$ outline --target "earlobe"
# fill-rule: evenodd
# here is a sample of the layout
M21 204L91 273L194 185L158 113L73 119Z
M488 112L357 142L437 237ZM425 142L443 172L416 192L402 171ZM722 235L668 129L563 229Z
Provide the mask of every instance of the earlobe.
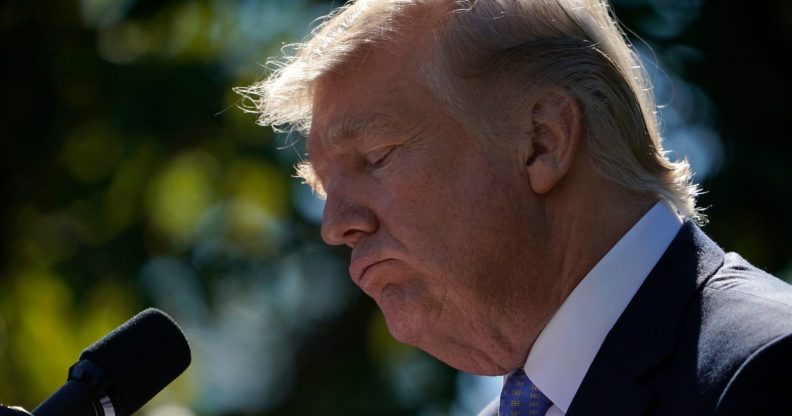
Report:
M566 175L572 166L576 155L582 132L582 117L578 102L566 90L556 89L550 89L545 91L533 105L529 119L531 132L531 151L526 163L531 188L537 194L546 194Z

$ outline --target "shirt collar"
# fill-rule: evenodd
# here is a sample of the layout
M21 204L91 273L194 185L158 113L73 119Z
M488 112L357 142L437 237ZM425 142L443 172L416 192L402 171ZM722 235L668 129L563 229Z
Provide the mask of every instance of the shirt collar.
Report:
M626 233L580 282L567 298L537 338L528 356L524 369L530 380L559 408L566 413L573 398L605 338L636 292L669 245L681 227L682 221L667 202L661 201L652 208Z

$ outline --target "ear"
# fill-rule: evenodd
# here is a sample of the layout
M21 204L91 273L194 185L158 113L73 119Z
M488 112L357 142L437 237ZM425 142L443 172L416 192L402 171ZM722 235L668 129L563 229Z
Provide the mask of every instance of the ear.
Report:
M549 89L542 92L539 99L533 104L528 122L528 126L531 133L530 148L525 154L530 156L525 160L531 188L537 194L544 194L550 191L569 171L574 161L582 133L582 115L578 101L563 89Z

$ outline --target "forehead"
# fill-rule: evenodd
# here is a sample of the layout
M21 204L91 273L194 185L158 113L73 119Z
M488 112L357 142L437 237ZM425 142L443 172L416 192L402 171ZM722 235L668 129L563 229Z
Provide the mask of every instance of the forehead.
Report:
M428 91L424 88L415 65L405 62L402 54L382 50L371 53L366 61L341 74L332 74L322 78L316 83L312 111L311 128L308 137L308 148L334 148L341 144L353 140L363 134L372 132L393 133L397 132L421 111L426 111L430 102Z
M414 84L405 86L399 81L395 82L379 79L372 83L366 83L364 77L324 83L314 101L311 128L307 138L308 160L301 163L298 167L298 175L322 198L327 197L319 173L333 160L334 156L350 152L361 139L371 142L381 138L401 136L422 116L414 110L426 107L426 103L415 102ZM423 111L424 115L429 111Z

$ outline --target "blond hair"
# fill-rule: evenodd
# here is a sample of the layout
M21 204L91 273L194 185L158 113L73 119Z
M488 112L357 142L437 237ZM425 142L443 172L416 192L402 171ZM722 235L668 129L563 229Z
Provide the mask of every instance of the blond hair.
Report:
M236 90L252 101L251 110L259 113L259 124L272 126L276 131L296 130L305 134L310 128L314 87L320 78L332 73L340 73L372 48L399 41L423 22L433 45L430 51L417 52L426 84L454 115L485 135L495 137L510 113L541 87L562 87L576 98L584 113L585 146L597 172L607 179L629 190L655 195L670 202L683 217L703 222L703 216L696 207L698 188L691 180L692 175L687 161L670 162L662 148L651 85L638 57L617 24L607 3L595 0L359 0L346 4L321 20L306 42L286 48L281 59L268 61L272 73L265 80ZM415 16L425 16L438 10L441 17L429 24ZM310 182L310 171L304 167L300 173Z

